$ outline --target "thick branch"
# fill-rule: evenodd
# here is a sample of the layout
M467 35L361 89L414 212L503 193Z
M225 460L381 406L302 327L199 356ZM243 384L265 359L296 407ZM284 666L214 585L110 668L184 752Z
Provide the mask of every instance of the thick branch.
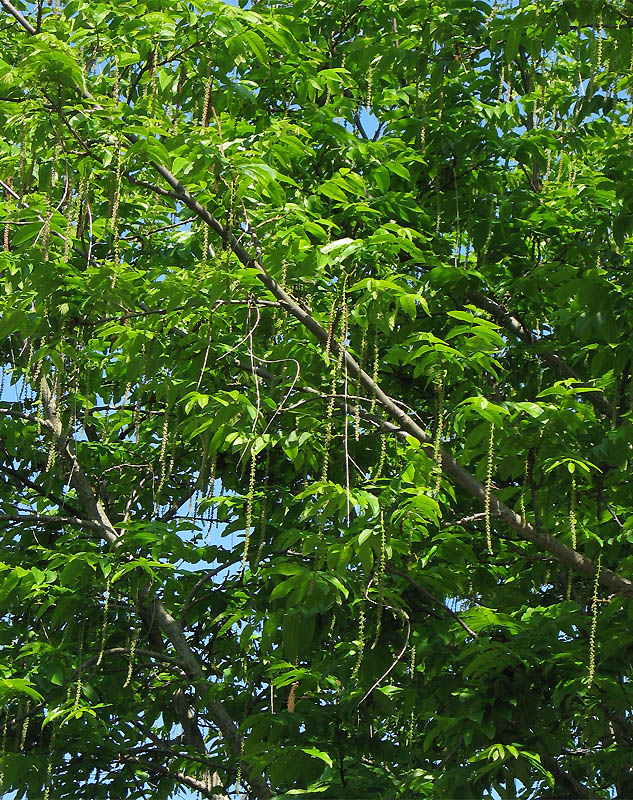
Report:
M199 792L205 797L210 797L225 796L223 787L210 787L206 782L200 781L190 776L177 772L173 772L161 765L148 761L143 760L126 754L122 754L121 759L122 763L129 764L133 764L152 773L158 774L167 777Z
M36 28L22 15L20 11L13 6L8 0L0 0L0 3L4 9L16 19L19 23L29 34L34 35L37 33Z
M25 524L50 525L72 525L76 527L87 527L91 529L100 530L100 526L91 520L87 520L76 517L40 514L0 514L0 527L4 523L8 524L12 523Z

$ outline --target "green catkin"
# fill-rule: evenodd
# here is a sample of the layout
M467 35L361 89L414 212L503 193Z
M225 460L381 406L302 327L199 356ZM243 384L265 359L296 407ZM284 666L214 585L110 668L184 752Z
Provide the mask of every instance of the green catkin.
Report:
M55 464L57 451L56 440L54 435L51 435L51 437L47 461L45 472L47 473L51 472ZM57 391L58 376L56 372L51 390L51 394L55 403ZM40 399L42 403L42 410L43 408L43 404L42 393L40 390Z
M488 455L487 473L485 491L485 517L486 539L488 553L492 555L493 551L492 544L491 513L491 502L492 478L494 463L494 423L491 423L489 443Z
M338 357L335 361L332 376L331 390L326 412L326 432L324 446L324 457L321 480L324 482L328 480L329 458L333 426L333 413L335 401L335 396L338 377L343 363L345 352L345 345L347 334L348 311L345 297L346 277L343 289L342 320L342 325L340 338L338 343L339 349Z
M559 161L558 171L556 179L556 184L560 184L562 180L562 173L564 160L564 156L561 154Z
M355 678L358 674L363 658L365 643L365 614L362 602L359 609L358 622L358 640L359 644L357 658L352 671L352 678Z
M112 236L112 248L114 267L112 277L112 287L115 288L118 277L120 256L119 217L121 179L121 140L117 137L116 150L116 167L114 192L110 225Z
M572 476L571 491L569 501L569 524L571 536L571 542L573 551L577 549L577 529L576 506L576 483L575 476ZM573 578L573 576L571 569L568 574L568 578L566 594L566 599L571 600L571 593Z
M25 191L26 163L26 151L27 147L26 130L26 114L24 111L21 116L20 129L20 153L19 166L20 188L19 195L24 199Z
M527 516L525 502L525 498L527 489L528 473L528 458L526 457L524 464L524 469L522 486L520 495L519 500L519 508L522 522L523 526L527 524Z
M369 113L371 111L373 103L373 64L370 64L368 74L367 94L366 99L366 109Z
M23 374L23 379L19 395L19 400L22 400L23 393L26 393L26 387L30 380L30 374L32 362L32 357L34 349L32 342L28 337L25 342L25 346L28 351L27 362Z
M127 688L130 684L133 674L135 654L139 635L139 627L135 626L132 636L130 645L128 669L126 679L123 685L123 688Z
M603 48L603 17L601 12L599 20L598 38L597 47L597 71L601 71L600 70L602 66Z
M52 209L51 190L50 185L45 196L44 211L44 218L41 236L41 248L44 254L44 259L47 263L49 260L49 246L51 230Z
M208 484L208 491L210 496L213 497L215 489L214 487L216 478L217 458L217 454L215 451L211 457L209 469ZM214 508L214 504L209 505L208 513L209 525L211 524Z
M48 753L46 777L45 782L45 787L43 795L43 800L49 800L52 781L52 773L54 752L56 735L56 728L53 727L49 744L49 749Z
M177 441L177 435L173 434L172 440L169 459L167 463L166 470L166 480L169 480L172 474L175 461ZM176 420L176 428L177 426L177 418Z
M552 150L548 148L547 151L547 161L544 179L544 182L548 182L550 177L551 170L552 154Z
M153 54L150 85L151 91L151 114L152 118L156 118L157 90L157 66L159 51L159 46L157 42L154 48Z
M330 624L328 630L326 638L328 639L328 640L332 638L333 634L336 624L336 612L332 611Z
M109 441L110 412L110 410L113 404L113 394L111 393L108 399L106 407L104 411L103 423L102 436L102 440L105 442Z
M356 403L354 414L354 437L356 442L360 442L360 398ZM359 359L359 365L361 370L364 370L364 365L367 341L366 332L367 331L363 330ZM362 385L359 377L357 385L357 395L360 397L362 390Z
M128 381L125 386L124 393L121 403L121 407L125 408L129 400L131 392L131 383L132 382Z
M276 341L279 341L279 338L282 332L285 315L283 308L276 308L273 317L273 335ZM288 270L288 262L286 258L282 258L282 262L280 284L282 290L286 291Z
M104 601L103 618L101 632L101 639L100 648L96 664L96 668L100 666L104 655L105 646L107 631L108 614L110 594L110 576L108 576L106 580L106 584L104 596Z
M8 706L5 710L2 734L2 741L0 747L0 789L3 789L4 777L4 758L6 754L6 743L8 726L9 712Z
M498 90L497 102L501 102L502 99L505 80L505 64L502 68Z
M140 440L140 419L141 411L142 389L142 375L139 380L138 393L134 409L133 419L135 443L138 445ZM145 345L142 346L140 356L143 360L145 349Z
M237 766L236 783L236 787L235 791L237 796L239 795L241 790L242 776L242 761L244 750L244 740L242 737L240 747L240 754Z
M379 458L373 479L378 480L382 475L384 467L386 457L387 443L387 436L385 432L381 432L380 437L380 445Z
M255 570L261 562L261 557L267 529L268 519L268 491L264 490L261 502L259 525L260 523L260 535L255 562ZM268 447L264 470L265 476L265 489L268 487L270 471L270 449Z
M205 83L202 114L200 122L201 128L206 128L208 125L211 91L212 87L212 77L207 76Z
M172 135L174 138L178 136L179 130L179 110L176 104L170 106L171 110L171 115L170 120L172 123Z
M76 222L76 229L75 227L76 236L79 237L81 233L82 215L82 206L84 199L87 195L88 191L88 180L87 176L83 176L80 180L78 193L76 203L77 201L77 211L75 216Z
M332 303L331 306L328 323L328 333L325 352L325 360L327 365L329 365L330 356L334 333L335 319L337 304L337 299L335 298Z
M37 393L36 411L36 415L37 435L39 436L41 433L41 429L43 418L43 399L42 384L44 380L44 376L42 375L38 383L35 384Z
M202 264L205 265L208 263L209 255L209 228L207 224L203 221L201 221L203 238L202 247ZM206 277L203 273L203 278Z
M497 0L494 0L494 1L491 6L490 11L487 18L486 19L485 23L486 27L489 25L495 16L497 11Z
M379 353L377 337L377 331L374 338L374 357L372 373L372 380L375 388L372 391L372 398L370 406L370 414L375 414L377 401L375 387L378 381L379 367Z
M444 424L444 408L446 371L443 371L440 376L437 387L437 402L436 425L436 431L433 446L433 468L432 472L434 480L434 484L432 492L433 497L437 497L441 488L442 468L441 446Z
M589 650L588 690L592 687L595 675L596 659L596 643L598 604L599 576L600 578L602 552L599 552L594 582L592 600L592 616L590 633Z
M253 510L253 505L256 471L256 454L253 452L251 459L249 481L247 499L245 525L245 538L241 569L243 573L245 571L250 541Z
M379 595L379 606L375 634L371 647L372 651L376 646L378 642L381 630L383 609L383 581L385 572L386 558L386 531L384 521L384 513L381 508L380 517L380 553L377 573L376 578Z
M169 439L169 406L166 404L164 414L161 437L161 445L159 457L160 473L158 488L156 489L155 500L156 504L158 504L160 495L162 491L166 478L167 471L166 456Z
M14 215L15 210L15 206L7 193L6 201L7 199L7 219L4 226L3 235L3 252L10 252L10 239L11 221Z
M115 54L114 59L114 74L112 94L112 98L114 101L115 105L118 105L119 99L120 74L117 56Z
M19 752L23 754L29 726L30 718L30 700L26 702L26 707L25 718L22 727L19 748Z
M413 683L415 677L416 657L416 650L415 645L411 642L410 649L410 659L409 670L410 682ZM413 740L415 717L413 708L412 708L409 719L408 738L408 746L410 747Z
M80 630L79 652L78 657L78 669L76 689L73 705L73 712L77 713L82 690L82 666L84 643L85 623L82 622Z
M69 189L69 198L66 210L66 227L64 235L64 243L63 260L68 263L72 247L72 235L74 224L74 219L78 201L78 195L73 198L73 187L71 182Z

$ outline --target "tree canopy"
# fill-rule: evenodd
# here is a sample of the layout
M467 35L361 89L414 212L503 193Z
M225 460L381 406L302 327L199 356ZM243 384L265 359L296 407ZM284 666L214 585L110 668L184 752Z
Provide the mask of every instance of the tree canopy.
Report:
M0 406L0 784L8 797L47 798L291 797L330 798L632 797L633 555L633 360L632 273L633 61L631 0L254 0L239 7L216 0L55 0L50 4L0 0L1 401Z

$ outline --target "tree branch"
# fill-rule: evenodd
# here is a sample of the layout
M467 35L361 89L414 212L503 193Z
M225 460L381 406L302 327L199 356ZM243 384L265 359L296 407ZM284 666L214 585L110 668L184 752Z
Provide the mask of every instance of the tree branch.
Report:
M169 778L199 792L205 797L216 798L219 796L226 798L225 792L223 787L211 787L205 782L201 781L179 772L172 772L167 767L126 754L122 754L120 757L122 763L127 764L134 764L152 773L156 773Z
M493 318L509 332L525 343L532 345L537 345L543 340L537 340L514 315L501 304L477 290L469 292L469 297L475 304L489 312ZM594 406L599 413L612 419L615 412L613 405L606 399L601 391L587 383L582 382L573 369L558 354L547 351L537 353L541 359L548 364L560 375L565 378L571 378L579 382L577 387L592 390L586 393L588 399Z
M407 574L390 565L386 565L386 570L391 573L397 575L406 581L417 591L437 606L442 608L445 613L450 616L465 630L467 634L477 640L478 636L461 618L458 614L453 611L442 601L434 596L430 591L413 579Z
M18 22L29 34L34 35L37 33L36 28L22 15L20 11L13 6L8 0L0 0L0 3L5 10L15 18Z

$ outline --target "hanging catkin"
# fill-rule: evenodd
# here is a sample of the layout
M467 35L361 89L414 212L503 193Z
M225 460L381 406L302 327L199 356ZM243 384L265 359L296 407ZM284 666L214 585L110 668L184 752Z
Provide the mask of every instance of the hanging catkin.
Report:
M112 235L112 248L114 267L112 277L112 287L114 288L118 279L120 256L119 221L120 190L121 182L121 139L117 137L115 154L116 156L116 166L114 192L112 208L112 214L110 222L110 227Z
M20 197L23 199L25 194L26 162L27 137L26 134L27 127L26 126L26 113L24 110L21 115L20 128L20 149L19 172L20 185L19 190Z
M595 675L596 659L596 644L597 622L599 581L601 568L602 551L599 552L597 563L592 596L592 614L590 635L589 652L588 689L592 687Z
M80 628L80 635L77 674L77 682L73 706L73 712L76 713L78 709L79 704L82 691L82 675L83 667L82 663L84 646L85 622L82 622Z
M9 715L9 707L7 706L4 710L4 718L2 732L2 740L0 746L0 791L3 787L4 779L4 760L6 753L6 744Z
M103 619L102 621L101 636L100 649L96 663L96 667L100 666L103 658L107 632L108 614L110 594L110 575L107 576L104 597Z
M569 524L571 536L572 549L577 550L577 528L576 505L576 483L575 476L572 476L571 488L569 500ZM573 576L571 569L568 574L568 578L566 595L566 599L570 601L573 578Z
M127 676L122 688L127 688L130 684L133 674L135 654L139 635L139 627L135 625L132 635L129 653L129 660Z
M252 520L256 470L256 455L253 451L251 458L249 479L247 499L245 523L245 535L244 548L241 568L243 573L244 569L245 571L250 541Z
M373 64L370 64L368 72L367 88L366 101L365 106L367 111L370 112L372 111L373 99L373 70L374 72Z
M373 476L373 480L378 480L382 475L385 463L386 458L387 446L387 434L383 431L380 435L380 442L379 457L375 472Z
M45 787L43 796L43 800L49 800L52 781L52 772L56 735L57 731L56 727L53 726L49 743L49 747L47 763L47 768L45 782Z
M260 516L259 522L260 526L260 534L257 552L255 562L255 570L261 562L261 557L266 535L268 522L268 486L270 478L270 455L271 449L268 447L266 458L264 472L264 489L261 501Z
M206 128L208 124L211 92L213 79L209 76L207 76L205 83L203 102L203 106L200 123L202 128Z
M44 254L44 259L47 263L49 260L49 245L51 230L52 208L51 187L50 184L45 195L44 206L44 217L43 226L41 232L41 248Z
M358 648L357 657L352 672L352 678L355 678L358 674L362 663L365 645L365 616L364 607L361 599L358 615Z
M332 437L333 423L333 413L335 401L335 396L338 378L344 360L347 335L348 313L348 309L345 295L347 278L345 278L343 289L341 334L338 344L339 350L338 357L335 362L332 374L331 390L326 412L326 432L324 446L324 457L321 480L325 482L328 480L329 461L329 456Z
M488 553L492 555L493 551L492 544L491 515L491 505L492 477L494 465L494 423L491 423L489 443L487 471L485 491L485 516L486 538Z
M23 723L21 732L19 748L19 752L24 752L25 743L27 737L30 719L30 700L27 700L26 705L25 717Z
M354 436L356 441L360 442L360 398L362 390L362 384L359 376L356 389L358 397L355 407L354 414ZM359 359L359 366L361 370L364 370L365 363L364 365L367 341L366 330L363 329Z
M409 674L411 685L413 682L415 677L416 659L416 648L412 641L410 645L410 653ZM412 744L415 725L415 715L413 707L410 714L407 740L408 748Z
M376 394L376 387L378 382L379 366L378 334L376 330L374 338L374 356L372 374L372 380L373 384L372 393L372 397L370 407L370 414L375 414L377 401Z
M159 49L159 44L157 43L154 48L152 61L152 65L150 70L151 98L151 114L152 118L156 118L157 92L157 73Z
M434 480L434 484L432 493L434 497L438 496L441 487L442 469L442 462L441 445L443 433L444 421L444 408L445 386L446 371L443 371L440 376L437 387L436 429L433 448L433 466L432 473Z
M166 456L169 439L169 406L166 402L164 414L161 437L161 444L159 458L160 476L158 486L155 493L155 505L158 506L162 490L164 486L167 474L167 467Z
M380 552L376 580L378 588L378 613L374 638L371 647L372 651L375 648L378 642L381 630L383 609L383 585L386 562L386 531L384 521L384 513L381 508L380 515Z
M523 479L519 501L519 508L521 516L521 520L523 525L527 524L527 518L525 502L525 498L527 490L528 474L529 465L528 461L528 457L525 457Z
M119 101L119 96L120 74L117 55L115 53L114 58L114 73L113 80L112 97L116 106Z
M336 298L332 301L328 323L328 332L325 351L325 358L326 364L329 364L330 355L334 334L337 304L337 300Z

